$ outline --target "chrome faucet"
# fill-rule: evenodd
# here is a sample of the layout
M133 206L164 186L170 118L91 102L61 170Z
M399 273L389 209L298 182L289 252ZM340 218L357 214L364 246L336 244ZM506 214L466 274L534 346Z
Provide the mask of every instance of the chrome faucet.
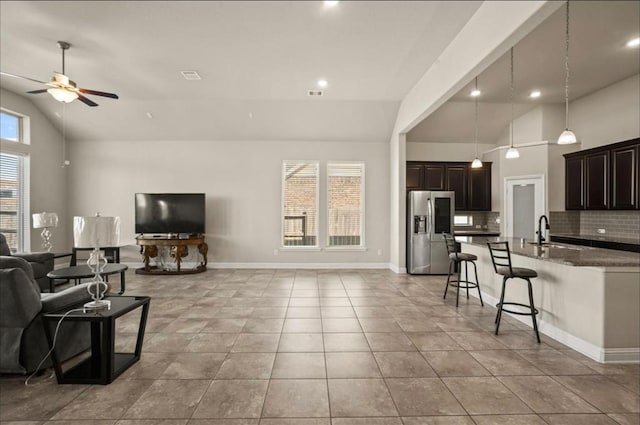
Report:
M543 218L546 224L545 228L546 230L550 230L549 221L546 215L542 215L539 219L538 225L537 238L537 244L540 245L545 241L545 237L543 236L542 223Z

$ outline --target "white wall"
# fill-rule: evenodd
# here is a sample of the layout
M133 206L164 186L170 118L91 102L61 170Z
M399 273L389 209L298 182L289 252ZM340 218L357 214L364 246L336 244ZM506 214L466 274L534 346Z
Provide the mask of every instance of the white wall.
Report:
M387 143L232 141L85 142L80 140L71 145L70 192L69 215L91 215L98 211L103 215L116 215L121 217L121 243L134 245L134 192L205 192L207 197L206 230L210 263L222 263L229 266L262 263L292 263L309 264L332 263L378 263L389 264L389 226L389 176L388 147ZM365 162L366 185L365 200L365 232L367 251L361 252L308 252L273 251L280 247L281 179L281 164L284 159L321 160L320 197L320 209L326 208L325 184L326 180L326 161L331 160L361 160ZM140 261L136 256L122 261ZM321 233L321 246L325 238Z
M586 149L640 137L640 73L597 91L589 95L576 100L570 104L570 126L581 143L580 149Z
M1 147L2 152L10 153L16 151L28 154L30 159L30 209L29 214L45 211L57 213L60 219L59 227L52 230L52 237L53 251L61 252L70 249L71 231L66 222L67 210L66 169L62 168L62 136L52 124L30 100L3 89L0 92L0 107L29 117L30 127L30 145L17 145L13 143L3 143ZM40 251L42 242L39 229L30 229L30 235L31 251ZM29 220L31 226L33 221Z
M406 150L406 161L456 161L471 162L475 158L476 152L476 145L473 143L407 143ZM482 160L487 160L481 155L496 146L493 144L478 144L477 150L479 155Z

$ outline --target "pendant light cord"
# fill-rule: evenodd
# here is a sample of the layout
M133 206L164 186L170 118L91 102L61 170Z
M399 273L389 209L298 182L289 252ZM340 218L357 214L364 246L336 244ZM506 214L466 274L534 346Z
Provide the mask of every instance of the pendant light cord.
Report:
M513 50L513 46L510 50L510 113L511 117L510 130L510 147L513 148L513 131L514 109L513 101L514 93L514 67Z
M478 96L476 96L475 99L475 149L476 153L475 157L478 158ZM475 89L477 92L478 88L478 79L476 76L475 81Z
M567 0L566 5L566 23L565 42L566 40L565 49L565 107L566 129L570 128L569 127L569 79L570 75L569 66L569 46L570 42L569 21L569 1Z

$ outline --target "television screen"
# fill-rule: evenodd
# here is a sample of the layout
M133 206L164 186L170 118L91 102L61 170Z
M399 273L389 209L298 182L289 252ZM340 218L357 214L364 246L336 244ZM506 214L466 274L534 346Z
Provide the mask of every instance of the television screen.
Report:
M163 194L137 193L135 197L135 233L205 233L205 194L167 193Z

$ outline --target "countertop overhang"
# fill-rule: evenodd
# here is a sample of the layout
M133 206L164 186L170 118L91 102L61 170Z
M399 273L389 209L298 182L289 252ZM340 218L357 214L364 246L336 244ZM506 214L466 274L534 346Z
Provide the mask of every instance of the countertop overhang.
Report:
M505 241L509 243L509 247L512 254L571 266L612 267L640 267L640 254L636 253L561 243L553 242L547 245L539 246L532 241L527 241L523 244L520 239L499 237L474 237L456 236L458 242L487 247L487 242Z

